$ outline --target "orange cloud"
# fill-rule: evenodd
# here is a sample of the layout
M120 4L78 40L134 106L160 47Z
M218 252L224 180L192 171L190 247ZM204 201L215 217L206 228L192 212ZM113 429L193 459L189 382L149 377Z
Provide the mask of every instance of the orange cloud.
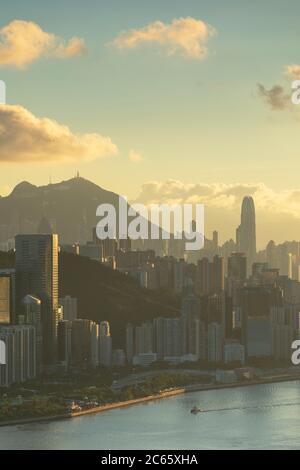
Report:
M0 162L19 162L23 163L32 162L68 162L81 160L88 161L116 154L118 150L116 146L109 137L104 137L99 134L74 134L68 127L48 118L38 118L21 106L0 105Z
M23 68L44 56L63 58L68 58L82 55L86 50L85 45L83 40L75 37L66 43L56 35L43 31L40 26L33 22L18 20L14 20L0 30L0 66L14 66L18 68Z
M268 187L262 183L238 183L234 184L214 183L209 184L199 183L184 183L180 181L171 179L163 182L151 181L143 184L137 202L141 202L147 205L156 204L164 204L203 203L205 207L229 211L240 210L240 205L243 197L247 195L253 196L255 203L256 209L272 214L278 214L291 216L296 219L300 219L300 189L295 189L283 190L279 191Z
M169 24L166 24L160 21L156 21L140 29L134 29L120 33L112 43L120 49L132 49L142 44L149 43L165 46L169 55L173 55L179 53L185 57L193 59L203 59L207 54L207 50L206 43L216 32L213 27L200 20L197 20L191 17L175 19Z
M294 65L288 65L286 68L286 72L289 77L293 79L300 79L300 65L292 64Z

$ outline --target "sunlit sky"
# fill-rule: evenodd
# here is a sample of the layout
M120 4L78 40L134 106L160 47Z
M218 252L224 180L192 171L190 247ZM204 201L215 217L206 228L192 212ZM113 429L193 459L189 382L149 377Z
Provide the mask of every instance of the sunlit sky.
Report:
M132 199L138 196L142 185L150 181L164 182L173 179L185 184L230 185L263 183L266 187L259 194L271 191L282 196L278 204L289 204L289 198L299 186L300 110L272 109L258 93L256 84L261 83L267 90L278 84L290 92L291 80L285 72L286 66L300 63L300 4L298 0L251 0L180 0L109 0L55 0L51 2L12 0L1 4L0 30L16 19L34 22L43 30L67 41L74 37L83 38L88 53L63 60L44 55L21 68L10 65L0 64L0 76L7 84L7 104L23 106L38 118L47 117L69 127L73 134L96 133L110 138L118 149L118 153L107 158L94 158L92 162L74 158L71 162L46 160L41 156L36 163L27 158L2 160L0 144L0 194L5 194L23 179L36 184L48 184L50 176L54 183L72 177L78 169L82 176L106 188L126 195ZM142 42L135 48L117 48L114 41L122 31L139 30L158 20L169 26L173 20L188 17L202 21L216 30L206 42L207 54L203 57L189 57L181 51L157 41ZM295 238L299 229L298 208L299 195L295 192L296 203L290 215L289 209L273 210L275 218L281 213L290 217L291 238ZM258 202L265 211L267 200Z

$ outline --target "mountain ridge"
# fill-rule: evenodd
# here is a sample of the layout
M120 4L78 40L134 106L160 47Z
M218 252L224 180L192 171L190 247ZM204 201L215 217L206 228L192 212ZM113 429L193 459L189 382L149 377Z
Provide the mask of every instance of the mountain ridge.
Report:
M23 181L16 185L9 195L0 198L0 242L12 238L19 233L36 233L41 218L47 218L54 231L60 235L60 243L65 244L76 242L85 243L92 239L92 229L97 224L96 210L99 205L104 203L113 204L118 214L119 195L103 188L88 180L81 177L75 177L58 183L39 186L33 185L27 181Z

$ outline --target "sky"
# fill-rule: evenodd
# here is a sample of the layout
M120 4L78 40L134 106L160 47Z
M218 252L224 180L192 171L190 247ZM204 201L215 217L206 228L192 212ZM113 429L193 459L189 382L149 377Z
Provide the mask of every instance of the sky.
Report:
M234 228L238 222L241 199L246 194L253 195L257 211L259 244L263 246L270 238L280 241L297 238L300 227L300 191L299 187L300 107L290 104L291 82L300 76L299 24L300 6L299 0L251 0L163 0L110 0L65 0L46 2L35 0L12 0L1 6L0 29L0 78L7 83L7 106L0 106L0 194L7 195L19 181L26 180L39 185L71 178L76 172L105 188L147 203L155 201L203 201L207 208L207 230L220 229L221 240L234 236Z

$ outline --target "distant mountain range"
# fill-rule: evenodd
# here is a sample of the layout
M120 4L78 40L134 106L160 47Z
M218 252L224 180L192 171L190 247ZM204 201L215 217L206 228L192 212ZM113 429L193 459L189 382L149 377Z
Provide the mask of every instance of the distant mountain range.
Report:
M4 241L18 233L35 233L41 221L46 219L54 232L59 234L61 243L67 244L76 241L83 243L92 239L92 229L97 224L96 209L99 204L106 203L114 205L118 209L119 196L112 192L108 191L81 177L77 177L58 183L39 187L23 181L15 187L11 194L6 197L0 197L0 241Z

